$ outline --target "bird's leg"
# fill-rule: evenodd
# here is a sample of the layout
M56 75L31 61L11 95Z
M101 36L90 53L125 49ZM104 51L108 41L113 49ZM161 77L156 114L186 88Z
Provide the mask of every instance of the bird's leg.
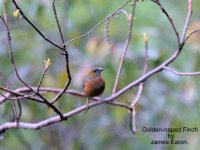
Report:
M87 109L86 110L86 114L89 108L88 106L89 102L89 98L87 96L86 104L85 104Z
M86 103L87 108L89 103L89 98L87 98Z

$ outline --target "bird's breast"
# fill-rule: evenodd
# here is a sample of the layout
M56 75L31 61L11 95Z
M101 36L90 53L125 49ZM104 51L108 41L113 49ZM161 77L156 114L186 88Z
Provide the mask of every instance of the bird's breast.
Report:
M84 86L84 94L89 97L91 97L98 96L102 94L105 88L105 83L104 79L100 78L96 78L96 79L87 80Z

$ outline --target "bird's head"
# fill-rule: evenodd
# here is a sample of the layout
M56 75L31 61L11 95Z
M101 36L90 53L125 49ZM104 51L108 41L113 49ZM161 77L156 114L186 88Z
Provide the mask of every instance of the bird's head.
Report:
M103 68L97 67L96 68L89 70L88 75L90 78L95 78L101 76L101 72L103 71Z

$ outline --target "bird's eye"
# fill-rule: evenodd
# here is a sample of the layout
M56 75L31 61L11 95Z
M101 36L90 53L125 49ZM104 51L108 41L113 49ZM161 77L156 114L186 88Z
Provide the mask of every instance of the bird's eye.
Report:
M96 69L95 68L94 73L97 73L99 71Z

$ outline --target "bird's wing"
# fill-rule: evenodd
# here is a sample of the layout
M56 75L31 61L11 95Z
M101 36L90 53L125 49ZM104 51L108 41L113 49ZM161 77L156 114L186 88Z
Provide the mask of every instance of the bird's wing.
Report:
M82 86L84 90L85 84L88 79L86 78L82 83Z

